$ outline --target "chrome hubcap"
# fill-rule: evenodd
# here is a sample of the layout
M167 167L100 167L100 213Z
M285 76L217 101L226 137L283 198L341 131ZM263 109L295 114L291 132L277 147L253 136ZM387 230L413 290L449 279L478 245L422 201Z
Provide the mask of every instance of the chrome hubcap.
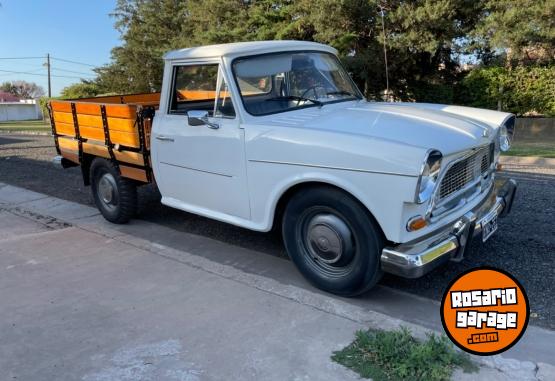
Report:
M307 247L312 257L317 260L330 264L336 263L347 255L351 255L354 247L352 237L350 230L345 222L335 215L326 213L327 214L318 214L313 217L307 225L306 236Z
M100 199L106 207L110 208L114 208L117 204L117 185L115 180L113 176L109 173L104 173L100 179L98 185L98 194Z

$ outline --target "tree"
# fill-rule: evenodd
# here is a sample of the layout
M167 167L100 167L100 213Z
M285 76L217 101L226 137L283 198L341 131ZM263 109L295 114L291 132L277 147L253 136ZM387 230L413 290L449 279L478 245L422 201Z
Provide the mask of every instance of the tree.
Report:
M486 46L506 52L508 65L537 63L546 64L555 63L555 0L487 0L483 11L484 15L475 31L472 35L476 38L479 45Z
M98 81L101 92L109 92L128 93L160 91L163 67L162 55L167 51L181 46L176 42L181 38L190 34L190 24L187 19L187 6L188 2L176 0L118 0L116 8L112 15L116 20L115 27L121 33L122 45L111 50L112 62L108 65L97 69Z
M82 81L82 82L71 85L63 88L60 95L60 98L65 99L70 99L87 98L96 96L100 94L100 89L98 84L92 81Z
M24 81L17 81L5 82L0 85L0 90L7 92L22 99L34 99L39 98L45 94L45 92L43 88L35 83L31 83Z

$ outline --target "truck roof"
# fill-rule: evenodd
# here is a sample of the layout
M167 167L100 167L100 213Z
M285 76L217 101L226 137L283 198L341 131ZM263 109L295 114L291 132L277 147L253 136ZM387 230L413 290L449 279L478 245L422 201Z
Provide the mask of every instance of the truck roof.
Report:
M181 49L168 52L164 56L164 60L172 60L219 57L224 56L240 56L260 54L283 51L306 50L315 50L329 52L337 55L337 50L327 45L313 42L290 40L274 40L270 41L265 41L243 42L201 46Z

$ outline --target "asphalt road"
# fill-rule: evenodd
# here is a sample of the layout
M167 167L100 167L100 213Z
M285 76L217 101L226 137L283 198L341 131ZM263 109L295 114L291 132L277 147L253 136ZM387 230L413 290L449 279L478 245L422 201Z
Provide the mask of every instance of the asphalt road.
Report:
M531 305L531 323L555 330L555 306L553 302L555 274L555 226L552 222L552 217L555 213L555 175L532 172L507 172L501 176L511 176L518 181L519 187L511 215L499 221L499 231L483 245L475 241L471 254L460 263L450 263L417 280L407 280L393 276L385 276L381 284L404 291L433 299L440 300L445 287L456 275L468 269L480 266L491 266L501 268L513 274L525 286ZM82 204L93 205L89 189L83 186L79 168L60 170L52 166L51 159L55 154L52 138L47 136L27 135L0 135L0 181ZM177 230L205 236L234 245L245 247L275 256L287 257L280 237L277 233L258 233L169 208L159 204L159 196L151 187L144 187L140 192L141 211L138 217Z

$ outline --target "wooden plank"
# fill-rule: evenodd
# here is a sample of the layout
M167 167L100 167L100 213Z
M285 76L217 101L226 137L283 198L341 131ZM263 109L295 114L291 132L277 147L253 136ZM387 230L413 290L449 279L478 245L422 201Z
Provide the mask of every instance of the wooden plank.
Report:
M54 119L56 124L59 122L70 124L74 124L73 116L70 110L69 114L68 112L53 111L54 117Z
M135 148L139 148L140 144L139 137L137 132L131 133L110 130L110 136L112 144L118 144L126 146ZM81 135L84 138L101 142L104 144L104 132L102 128L92 127L80 125L80 129Z
M107 147L103 145L101 145L83 142L83 150L85 153L92 154L92 155L106 158L110 158Z
M50 104L52 111L57 111L71 113L71 103L66 101L50 101Z
M119 161L136 165L144 166L144 162L141 154L129 151L120 151L114 150L115 157ZM84 152L94 155L110 159L110 155L106 146L97 144L83 142L83 148Z
M70 150L78 152L78 142L72 138L68 138L60 136L58 140L59 141L60 149Z
M123 162L129 163L137 165L144 166L144 161L141 153L139 153L128 151L119 151L115 150L114 153L117 160Z
M110 131L118 131L132 133L136 132L135 124L135 120L133 119L114 118L108 117L108 124ZM78 118L79 126L85 126L99 128L103 128L102 120L101 116L92 115L78 114Z
M100 108L100 104L76 101L75 103L76 109L77 114L93 115L97 115L99 116L101 115Z
M122 176L125 177L144 182L148 182L145 170L131 167L123 166L125 165L120 165L119 168Z
M121 118L135 120L137 116L136 110L136 106L124 105L114 105L106 104L106 114L108 118Z
M60 152L63 157L75 163L79 164L79 157L77 152L65 150L61 149Z
M75 129L73 123L69 124L69 123L60 122L56 122L56 130L57 134L62 135L75 136Z

